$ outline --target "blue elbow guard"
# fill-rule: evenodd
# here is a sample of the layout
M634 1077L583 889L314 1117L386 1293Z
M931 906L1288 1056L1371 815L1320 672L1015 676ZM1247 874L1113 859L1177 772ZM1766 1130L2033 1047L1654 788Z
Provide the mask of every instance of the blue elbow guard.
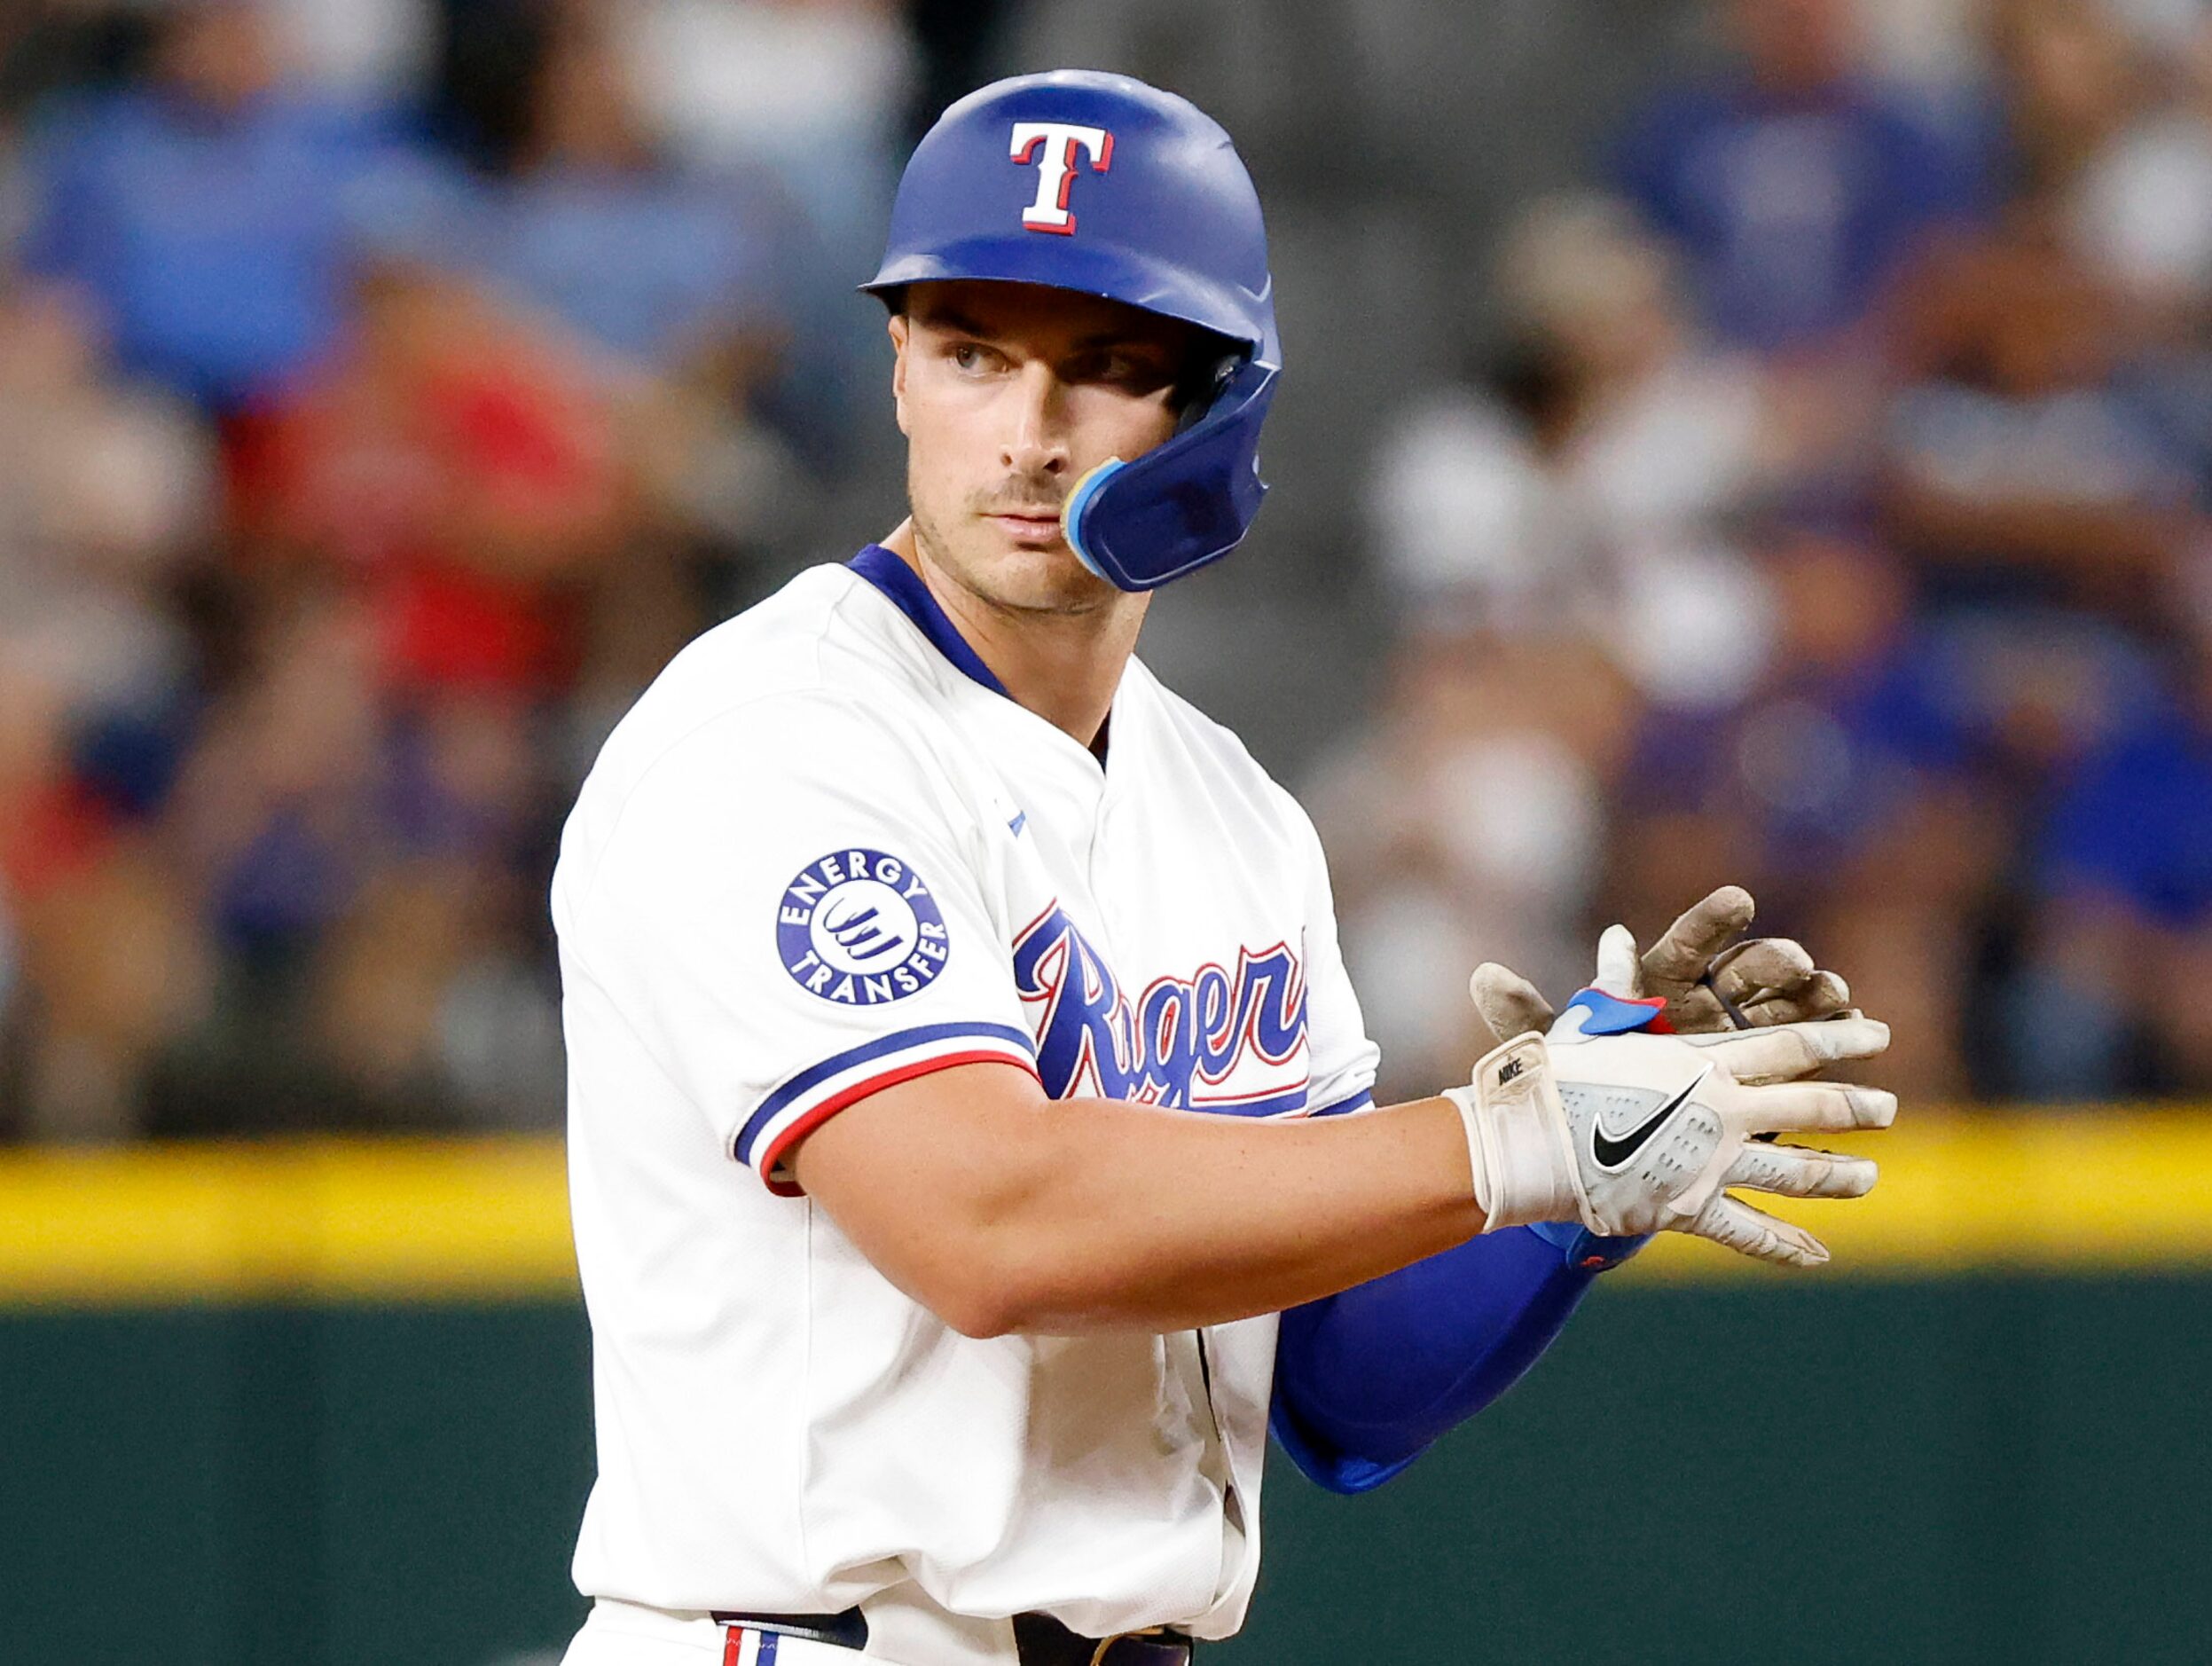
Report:
M1424 1445L1393 1459L1373 1460L1335 1450L1306 1434L1296 1416L1287 1410L1283 1395L1279 1387L1270 1410L1270 1429L1275 1438L1303 1475L1327 1490L1351 1497L1374 1489L1410 1466L1425 1449Z
M1596 1269L1563 1252L1562 1244L1532 1228L1481 1236L1451 1251L1282 1315L1271 1425L1280 1443L1303 1473L1322 1487L1348 1494L1371 1489L1402 1471L1444 1432L1479 1412L1520 1378L1557 1336L1595 1278ZM1608 1266L1628 1252L1611 1249L1617 1240L1592 1239Z

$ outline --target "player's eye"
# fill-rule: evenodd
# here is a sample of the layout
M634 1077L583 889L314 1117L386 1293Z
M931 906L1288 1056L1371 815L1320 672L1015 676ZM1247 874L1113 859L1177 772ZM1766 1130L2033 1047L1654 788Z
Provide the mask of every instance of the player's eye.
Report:
M1118 350L1104 350L1088 356L1073 367L1073 379L1105 384L1138 392L1148 392L1165 385L1172 379L1167 370L1146 356Z
M964 373L979 374L994 368L999 358L993 350L975 342L959 342L951 346L948 355L957 368Z

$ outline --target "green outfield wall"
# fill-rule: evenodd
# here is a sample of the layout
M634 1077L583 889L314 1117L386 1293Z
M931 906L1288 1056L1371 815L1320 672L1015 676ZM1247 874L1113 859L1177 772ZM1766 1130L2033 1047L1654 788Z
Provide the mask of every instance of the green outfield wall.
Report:
M1689 1244L1602 1286L1554 1353L1502 1403L1377 1495L1336 1499L1275 1462L1265 1508L1266 1567L1246 1635L1209 1654L1221 1666L1446 1662L2191 1662L2212 1660L2212 1449L2202 1404L2212 1374L2212 1214L2156 1203L2131 1214L2027 1195L2011 1199L2021 1238L2008 1248L1986 1196L1951 1244L1907 1201L1852 1230L1860 1260L1806 1277L1749 1275ZM308 1147L0 1163L0 1663L51 1666L487 1666L553 1660L581 1613L565 1564L591 1467L587 1331L557 1241L559 1157L553 1147ZM1947 1129L1896 1145L1900 1196L1943 1194L1936 1168L2006 1159L1989 1142L2072 1150L2072 1185L2106 1199L2167 1174L2166 1195L2202 1199L2212 1175L2192 1122L2137 1118L2089 1127Z

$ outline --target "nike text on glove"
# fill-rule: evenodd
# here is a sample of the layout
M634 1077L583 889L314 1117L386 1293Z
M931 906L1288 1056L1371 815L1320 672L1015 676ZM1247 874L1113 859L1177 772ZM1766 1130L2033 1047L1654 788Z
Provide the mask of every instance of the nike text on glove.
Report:
M1829 1252L1809 1234L1727 1196L1733 1185L1797 1197L1853 1198L1870 1191L1878 1172L1871 1159L1762 1142L1758 1135L1888 1127L1895 1113L1895 1096L1878 1088L1796 1079L1828 1063L1874 1057L1888 1045L1887 1026L1861 1017L1683 1037L1640 1033L1585 1035L1594 1009L1577 998L1548 1036L1520 1035L1486 1056L1468 1087L1448 1090L1466 1126L1476 1194L1491 1230L1540 1222L1578 1220L1593 1233L1613 1237L1669 1230L1692 1233L1761 1259L1804 1267L1825 1262Z

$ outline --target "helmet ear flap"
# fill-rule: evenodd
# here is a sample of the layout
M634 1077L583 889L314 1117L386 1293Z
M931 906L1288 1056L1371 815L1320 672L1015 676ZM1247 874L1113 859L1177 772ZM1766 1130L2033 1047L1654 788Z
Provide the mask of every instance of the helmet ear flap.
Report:
M1111 460L1079 480L1063 510L1064 535L1072 551L1090 570L1124 591L1149 592L1228 554L1247 532L1267 489L1258 473L1258 441L1277 374L1275 367L1243 358L1233 361L1221 391L1172 438L1132 460Z

